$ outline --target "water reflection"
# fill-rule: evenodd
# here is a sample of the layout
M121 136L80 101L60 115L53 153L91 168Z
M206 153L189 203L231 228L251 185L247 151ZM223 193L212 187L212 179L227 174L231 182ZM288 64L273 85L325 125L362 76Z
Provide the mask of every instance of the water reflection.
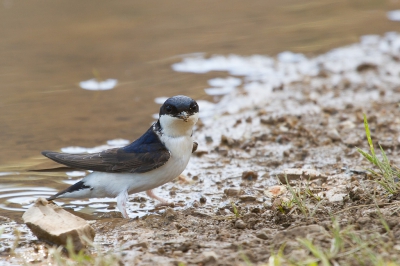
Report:
M6 210L19 211L25 211L32 206L34 201L39 197L43 197L47 198L56 192L56 190L52 188L44 187L28 187L20 186L16 184L15 186L8 186L0 188L0 209Z

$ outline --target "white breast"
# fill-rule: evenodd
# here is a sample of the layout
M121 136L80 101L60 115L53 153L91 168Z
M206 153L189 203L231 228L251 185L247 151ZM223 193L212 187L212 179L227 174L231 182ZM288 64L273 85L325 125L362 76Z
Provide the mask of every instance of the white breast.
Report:
M171 156L167 163L168 164L174 164L175 166L179 166L179 171L178 175L182 172L187 165L191 155L193 146L193 140L191 136L186 136L174 138L171 138L167 136L162 136L161 139L164 143L166 147L170 152Z
M188 163L190 158L193 145L193 139L189 136L175 138L171 138L167 136L162 136L161 139L164 143L166 147L170 152L171 156L167 163L160 167L147 173L139 174L137 175L141 177L136 178L135 177L136 181L131 183L131 187L128 189L129 193L134 193L151 189L155 188L164 184L171 181L182 173L186 167Z

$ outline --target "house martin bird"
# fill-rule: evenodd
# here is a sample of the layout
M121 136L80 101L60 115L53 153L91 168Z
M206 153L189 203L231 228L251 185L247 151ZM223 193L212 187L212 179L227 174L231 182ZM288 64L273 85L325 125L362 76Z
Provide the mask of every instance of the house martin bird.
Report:
M90 198L117 197L117 206L124 218L129 218L126 209L126 204L129 194L146 191L147 195L166 205L167 201L154 195L152 189L171 181L182 173L188 164L190 156L197 148L197 143L192 140L193 127L198 120L199 107L196 101L186 96L179 95L167 99L161 107L158 120L139 138L125 147L108 149L98 153L84 154L73 154L43 151L43 155L57 162L70 167L94 171L81 180L68 188L48 198L50 200L61 198Z

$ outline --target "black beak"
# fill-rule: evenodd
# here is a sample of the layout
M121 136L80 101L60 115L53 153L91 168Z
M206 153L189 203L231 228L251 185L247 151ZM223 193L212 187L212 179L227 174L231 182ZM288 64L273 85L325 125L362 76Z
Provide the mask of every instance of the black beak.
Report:
M185 121L186 123L188 120L189 116L187 112L183 111L177 115L177 117Z

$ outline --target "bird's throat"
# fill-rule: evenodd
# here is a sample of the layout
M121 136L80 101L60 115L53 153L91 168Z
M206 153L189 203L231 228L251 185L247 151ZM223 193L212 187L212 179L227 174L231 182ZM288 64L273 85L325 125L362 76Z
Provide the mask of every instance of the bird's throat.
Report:
M159 120L161 127L163 135L164 134L171 137L175 137L190 136L192 135L193 127L196 123L198 120L198 114L194 114L187 118L187 122L182 119L174 117L168 115L164 115L160 116Z

